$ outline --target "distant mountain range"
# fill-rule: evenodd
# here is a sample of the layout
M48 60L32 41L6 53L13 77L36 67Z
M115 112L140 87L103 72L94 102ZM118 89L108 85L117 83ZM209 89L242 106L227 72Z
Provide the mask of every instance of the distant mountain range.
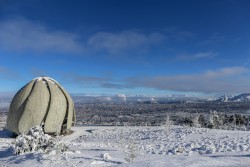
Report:
M245 102L250 101L250 93L245 93L235 96L228 95L224 95L215 100L215 101L220 102Z
M72 95L72 99L73 98L75 102L90 103L141 103L162 103L183 102L203 102L208 101L213 102L250 102L250 93L242 93L244 94L236 95L237 96L229 95L225 95L221 96L218 98L205 98L195 97L184 95L169 95L157 96L137 95L132 96L134 95L127 96L123 94L111 95L97 95L93 96L89 95Z
M244 94L236 95L237 96L229 95L224 95L217 98L212 97L210 98L204 98L194 97L186 95L169 95L157 96L137 95L127 95L123 94L109 95L97 95L77 94L71 94L72 97L75 103L128 103L126 104L133 103L164 103L183 102L187 102L191 103L196 102L244 102L250 102L250 93L242 93ZM4 108L8 107L11 101L12 97L0 97L0 108Z

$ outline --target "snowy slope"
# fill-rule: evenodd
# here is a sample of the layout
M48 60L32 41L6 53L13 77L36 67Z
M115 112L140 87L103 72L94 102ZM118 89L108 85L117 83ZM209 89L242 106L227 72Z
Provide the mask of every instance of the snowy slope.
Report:
M222 96L221 96L217 99L214 101L221 102L228 102L232 100L230 99L234 97L229 95L224 95Z
M11 152L8 148L8 144L15 140L9 137L5 131L0 131L0 166L61 166L59 167L68 166L132 166L137 167L152 166L167 166L171 167L184 166L196 167L203 166L215 167L220 166L238 166L236 167L250 166L250 131L236 131L214 130L199 128L190 128L174 126L168 127L124 127L102 126L86 126L84 127L73 127L74 133L63 138L69 147L69 151L59 154L28 153L23 155L13 156Z
M243 93L245 94L241 94L230 99L232 101L239 102L243 102L250 101L250 93Z
M250 101L250 93L245 93L235 96L229 95L225 95L221 96L214 101L221 102L246 102Z

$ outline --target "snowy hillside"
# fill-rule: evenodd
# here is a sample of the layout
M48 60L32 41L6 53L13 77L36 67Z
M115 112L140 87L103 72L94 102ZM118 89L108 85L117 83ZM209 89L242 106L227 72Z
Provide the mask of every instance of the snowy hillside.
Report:
M245 167L250 165L250 135L249 131L232 131L198 128L191 128L176 126L169 126L167 123L166 126L154 127L130 127L124 126L120 127L110 126L96 126L74 127L74 132L69 136L61 137L70 150L62 153L51 152L47 154L35 152L14 156L8 146L14 139L9 137L5 131L0 131L0 166L61 166L93 166L97 167L110 166L126 166L141 167L148 166L157 167L162 166L175 167L179 166L196 167L205 167L230 166Z
M243 102L250 101L250 93L243 93L245 94L241 94L230 99L232 101L239 102Z
M232 100L230 99L234 97L230 95L224 95L222 96L221 96L217 99L214 101L221 102L228 102Z
M246 102L250 101L250 93L245 93L235 96L229 95L225 95L221 96L214 101L221 102Z

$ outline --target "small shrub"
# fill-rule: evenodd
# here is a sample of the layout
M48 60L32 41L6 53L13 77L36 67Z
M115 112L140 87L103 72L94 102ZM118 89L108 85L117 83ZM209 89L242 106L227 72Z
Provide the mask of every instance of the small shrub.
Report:
M165 134L168 135L170 131L170 128L172 124L172 121L171 121L169 116L167 116L165 121L164 126L163 124Z
M49 153L53 151L54 152L58 153L66 151L68 149L66 145L63 142L63 141L58 138L51 137L50 135L44 133L43 129L41 126L38 126L31 128L28 133L29 134L25 134L23 133L18 136L17 136L16 140L11 146L12 149L15 156L16 155L21 154L29 152L36 152L34 151Z
M191 125L192 127L196 127L197 128L201 126L199 122L200 116L200 114L195 114L192 118L192 124Z
M130 142L129 145L128 144L125 148L127 149L123 152L125 153L125 157L124 159L128 162L133 163L135 159L139 154L140 156L139 151L135 143L134 142Z
M103 153L100 155L100 159L101 158L105 161L107 161L112 160L111 156L107 153Z

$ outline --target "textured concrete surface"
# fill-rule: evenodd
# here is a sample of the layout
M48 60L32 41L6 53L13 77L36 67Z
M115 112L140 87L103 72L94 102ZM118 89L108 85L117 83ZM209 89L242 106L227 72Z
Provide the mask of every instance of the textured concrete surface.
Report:
M48 113L45 121L45 125L44 128L45 132L50 133L55 132L60 134L62 125L65 118L66 113L67 109L67 101L62 91L55 85L48 82L49 87L51 95L51 99Z
M13 132L18 133L19 133L18 125L19 123L20 118L22 115L26 101L29 96L35 81L31 80L33 81L30 82L17 92L13 99L12 100L9 110L7 119L7 123L6 125L7 129Z
M72 99L65 89L56 81L48 77L39 77L31 81L16 93L10 105L7 121L6 128L11 131L15 133L27 132L31 127L39 125L44 123L44 129L46 133L52 133L59 134L63 131L70 130L71 126L75 123L75 117L74 104Z

